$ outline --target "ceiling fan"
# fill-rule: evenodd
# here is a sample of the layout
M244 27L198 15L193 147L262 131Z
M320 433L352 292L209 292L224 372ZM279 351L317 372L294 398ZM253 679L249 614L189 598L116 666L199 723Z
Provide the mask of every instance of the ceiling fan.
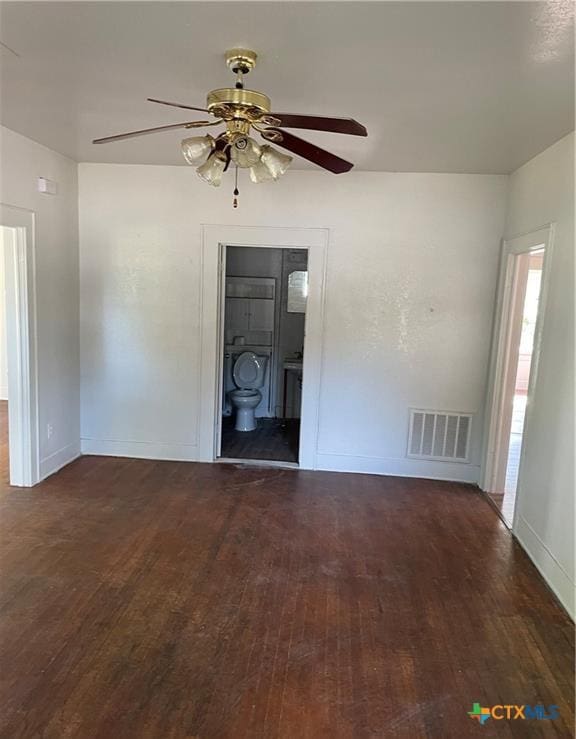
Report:
M335 174L347 172L353 167L352 163L288 132L286 128L315 130L367 137L366 128L353 119L279 113L271 112L271 101L265 94L244 88L244 76L256 66L257 55L253 50L235 48L225 54L227 67L236 75L235 87L214 90L208 93L206 108L148 98L153 103L211 114L216 120L192 121L156 127L95 139L93 144L101 144L173 129L194 129L210 126L225 125L226 130L214 137L209 134L185 139L181 143L182 154L189 164L195 166L200 177L213 186L220 186L223 175L232 163L236 166L235 208L237 204L237 189L238 168L248 168L251 181L257 183L279 179L287 170L293 158L276 150L267 143L261 145L249 135L253 128L267 142L271 142Z

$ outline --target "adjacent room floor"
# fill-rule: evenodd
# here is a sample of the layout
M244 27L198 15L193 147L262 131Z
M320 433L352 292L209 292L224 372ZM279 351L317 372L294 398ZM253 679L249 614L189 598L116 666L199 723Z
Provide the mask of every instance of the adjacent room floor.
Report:
M297 463L298 459L300 419L271 419L261 418L257 419L258 427L253 431L247 432L234 430L234 417L223 417L222 429L221 458L279 461Z
M293 738L434 737L571 737L574 641L572 624L483 495L461 484L373 476L109 458L83 457L34 489L15 489L2 484L0 522L1 567L0 734L1 739L76 739ZM556 704L561 712L557 721L493 721L480 727L467 716L474 702L487 706L503 702Z
M516 497L523 432L526 409L527 397L525 393L517 393L514 397L511 429L509 442L504 493L489 493L490 497L499 509L507 525L512 528Z

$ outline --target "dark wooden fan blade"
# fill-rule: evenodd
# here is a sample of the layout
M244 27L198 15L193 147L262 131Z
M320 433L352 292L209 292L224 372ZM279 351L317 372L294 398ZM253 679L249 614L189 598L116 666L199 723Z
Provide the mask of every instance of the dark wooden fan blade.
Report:
M211 125L209 121L197 121L195 122L189 122L173 124L124 133L110 136L93 140L92 144L100 144L135 137L149 134L161 131L180 128L195 127L193 128Z
M215 144L215 151L219 151L223 153L226 157L226 162L224 172L226 172L230 165L231 161L230 144L228 140L225 135L221 135L216 139Z
M209 112L207 109L196 107L191 106L184 104L160 100L159 99L147 98L148 101L159 104L175 107L203 112Z
M281 121L278 125L282 127L323 131L358 136L368 136L365 126L350 118L338 118L307 115L300 115L280 113L271 113L269 115Z
M306 159L335 174L343 173L349 171L355 165L311 143L278 128L267 128L263 135L268 131L279 133L282 138L280 139L273 138L274 143Z

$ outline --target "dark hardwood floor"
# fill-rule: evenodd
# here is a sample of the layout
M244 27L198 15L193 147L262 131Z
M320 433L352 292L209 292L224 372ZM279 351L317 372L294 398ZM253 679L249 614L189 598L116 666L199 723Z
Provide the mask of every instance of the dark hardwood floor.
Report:
M223 417L222 429L221 458L279 461L298 463L299 458L299 437L300 423L298 419L285 419L287 420L261 418L257 419L257 428L250 432L235 431L233 417Z
M358 738L571 737L573 716L573 627L487 500L470 487L451 483L357 475L108 458L83 457L32 490L2 486L0 497L1 598L0 603L0 738L5 739L119 739ZM498 703L559 705L560 718L554 721L488 720L482 727L467 715L475 701L487 707Z

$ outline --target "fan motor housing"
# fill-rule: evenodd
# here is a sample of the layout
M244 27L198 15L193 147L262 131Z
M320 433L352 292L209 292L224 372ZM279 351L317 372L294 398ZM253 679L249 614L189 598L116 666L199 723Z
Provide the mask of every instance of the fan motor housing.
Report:
M271 102L269 98L262 93L253 90L229 88L223 88L209 92L207 96L207 109L214 115L225 120L237 117L245 117L249 119L258 119L260 116L270 112L271 108Z

